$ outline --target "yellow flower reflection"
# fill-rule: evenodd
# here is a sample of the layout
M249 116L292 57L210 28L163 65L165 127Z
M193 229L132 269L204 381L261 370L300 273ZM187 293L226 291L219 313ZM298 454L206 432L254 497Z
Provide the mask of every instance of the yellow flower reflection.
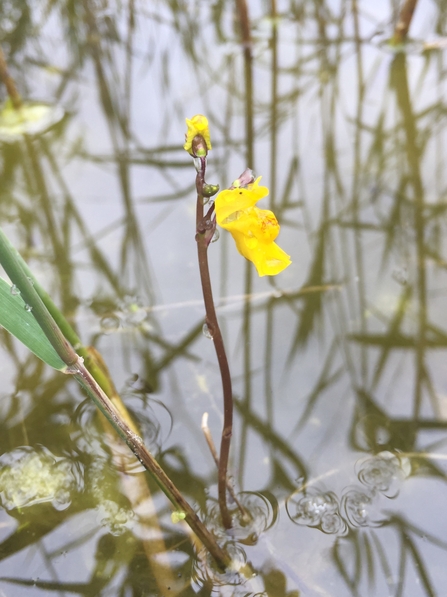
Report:
M274 241L278 235L280 227L275 216L271 211L258 209L255 205L259 200L268 195L267 187L259 186L260 177L246 187L238 187L222 191L216 198L215 203L216 220L219 225L230 232L235 240L238 251L247 259L253 262L260 276L275 275L284 270L291 262L290 258Z
M196 135L202 135L205 140L206 145L208 150L211 150L212 148L210 140L210 135L208 125L208 121L206 117L200 114L199 114L190 119L186 119L187 128L187 132L185 138L184 149L193 156L192 145L192 141Z

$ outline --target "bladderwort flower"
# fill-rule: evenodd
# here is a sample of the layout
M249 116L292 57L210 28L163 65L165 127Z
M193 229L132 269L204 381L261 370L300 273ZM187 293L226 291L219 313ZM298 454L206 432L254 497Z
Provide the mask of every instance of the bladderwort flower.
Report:
M187 128L187 132L185 136L185 140L184 149L194 157L202 157L206 156L207 152L212 149L208 124L208 120L204 115L199 114L190 119L186 119ZM193 142L196 136L202 137L205 141L206 147L202 147L200 143L196 146Z
M218 224L232 234L239 252L255 265L259 276L272 275L278 274L291 264L290 256L285 253L274 241L279 233L280 227L273 212L254 207L258 201L268 195L268 188L259 185L260 177L254 180L251 172L248 168L233 184L231 188L220 192L217 196L215 202L216 219Z

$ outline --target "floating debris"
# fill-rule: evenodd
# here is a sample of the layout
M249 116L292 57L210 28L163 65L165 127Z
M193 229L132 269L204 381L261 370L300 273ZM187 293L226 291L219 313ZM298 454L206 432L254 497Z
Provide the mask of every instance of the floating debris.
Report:
M3 455L0 460L0 503L7 510L20 509L42 503L51 502L54 508L58 510L64 510L70 505L72 492L75 488L75 479L70 461L64 458L57 458L47 449L42 447L37 449L21 447Z
M20 140L26 135L38 135L43 133L63 119L64 111L60 106L39 102L24 102L20 108L15 108L9 99L0 106L0 142L9 143L14 143Z

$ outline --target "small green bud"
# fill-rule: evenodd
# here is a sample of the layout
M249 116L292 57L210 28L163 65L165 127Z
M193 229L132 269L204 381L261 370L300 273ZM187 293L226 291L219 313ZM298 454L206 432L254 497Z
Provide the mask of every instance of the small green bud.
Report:
M214 185L205 183L202 189L202 193L204 197L211 197L215 195L219 190L219 185Z
M174 524L176 524L186 518L186 513L182 511L173 511L171 515L171 519Z

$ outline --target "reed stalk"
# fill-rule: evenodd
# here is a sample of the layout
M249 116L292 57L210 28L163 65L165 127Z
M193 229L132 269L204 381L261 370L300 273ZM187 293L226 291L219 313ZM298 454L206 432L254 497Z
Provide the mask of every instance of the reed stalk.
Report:
M11 281L19 290L23 299L28 306L48 339L60 357L67 366L65 372L73 375L76 380L85 390L118 434L126 443L145 468L150 472L160 488L179 511L184 512L186 522L208 550L220 568L225 569L231 564L231 558L217 543L213 535L205 526L192 508L160 466L144 444L142 438L131 429L119 411L87 368L82 357L77 354L70 342L66 339L54 317L47 308L38 291L39 286L35 285L29 274L28 268L23 266L23 261L0 228L0 262ZM59 320L64 317L57 313L57 308L53 305L52 310ZM78 339L75 333L72 329L70 335L72 340ZM108 385L104 375L100 379L102 385ZM64 327L66 331L69 324L65 320ZM50 300L47 294L45 298L47 304Z

